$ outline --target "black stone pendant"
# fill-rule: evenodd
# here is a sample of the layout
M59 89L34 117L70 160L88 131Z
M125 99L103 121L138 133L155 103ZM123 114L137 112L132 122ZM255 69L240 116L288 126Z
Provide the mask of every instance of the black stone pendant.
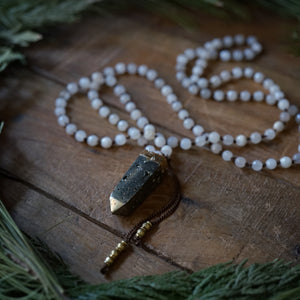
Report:
M112 214L122 215L124 216L129 214L147 198L160 182L168 166L167 160L164 156L144 150L138 157L135 162L134 162L110 195L110 206Z

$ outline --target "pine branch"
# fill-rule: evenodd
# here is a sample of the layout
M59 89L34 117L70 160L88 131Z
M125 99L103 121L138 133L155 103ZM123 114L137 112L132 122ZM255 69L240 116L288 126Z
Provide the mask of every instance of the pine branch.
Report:
M244 262L238 265L226 264L221 264L190 274L183 272L173 272L161 275L138 277L97 285L89 285L76 276L70 273L68 268L57 255L51 252L47 246L41 242L34 240L31 244L26 237L21 233L0 200L0 299L26 299L31 300L56 299L92 300L123 299L154 299L167 300L186 299L193 300L200 299L204 300L221 299L260 299L283 300L294 300L299 299L300 291L300 265L295 266L276 260L272 262L263 264L254 264L245 269Z

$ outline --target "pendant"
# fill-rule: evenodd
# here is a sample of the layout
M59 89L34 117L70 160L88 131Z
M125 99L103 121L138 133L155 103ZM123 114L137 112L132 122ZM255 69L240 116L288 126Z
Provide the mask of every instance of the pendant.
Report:
M110 207L113 214L125 216L128 215L142 203L160 183L164 174L168 167L167 159L162 155L144 150L130 167L113 191L110 196Z

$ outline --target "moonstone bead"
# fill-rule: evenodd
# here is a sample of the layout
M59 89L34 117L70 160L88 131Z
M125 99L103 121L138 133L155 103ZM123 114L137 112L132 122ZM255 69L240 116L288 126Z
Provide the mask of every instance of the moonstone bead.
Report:
M172 148L168 145L164 145L161 149L161 153L165 156L169 158L170 157L171 157L172 152Z
M236 45L240 46L244 44L245 40L245 39L244 35L240 34L238 34L234 36L234 40L236 44Z
M78 130L77 132L76 130L75 137L76 141L80 142L84 142L85 138L86 140L87 135L85 131L83 130Z
M134 140L135 140L139 139L141 135L140 130L134 127L130 127L127 132L130 138Z
M120 96L122 94L126 92L125 87L122 85L116 85L114 88L114 93L116 96Z
M138 109L134 109L133 112L132 110L130 116L132 120L136 120L142 116L142 112Z
M275 129L267 129L264 133L265 137L266 136L265 138L268 140L273 140L275 138L276 134L277 133L273 130Z
M80 78L80 79L78 84L81 89L86 90L90 87L90 83L91 83L89 78L87 77L84 77Z
M226 36L224 36L223 39L223 43L226 48L228 48L232 47L232 46L234 42L233 37L228 35Z
M297 153L293 155L293 160L295 164L300 164L300 153Z
M204 129L201 125L197 125L195 126L194 126L192 130L194 135L197 136L201 135L204 131Z
M248 67L244 69L244 76L247 78L252 78L253 74L254 74L254 70L252 68Z
M222 145L220 143L216 143L211 145L211 149L212 153L219 154L222 150Z
M233 136L229 135L224 135L223 138L223 144L228 146L232 145L234 140Z
M146 65L140 65L138 68L138 74L141 76L145 76L147 72L148 68Z
M65 129L65 130L68 135L72 135L75 134L76 130L77 132L77 126L75 124L71 123L67 125Z
M263 164L260 160L256 160L252 162L252 169L256 171L258 171L262 170L263 166Z
M154 140L154 143L156 147L160 148L164 146L166 144L166 140L165 140L164 136L160 135L161 136L157 136Z
M155 78L154 85L157 89L161 89L165 84L165 83L164 79L160 78L157 78L156 80Z
M94 90L90 90L88 93L88 95L87 95L90 100L92 100L99 97L98 92Z
M137 122L137 126L142 129L143 128L149 123L149 121L146 117L142 116L143 117L138 118Z
M122 94L120 97L120 102L123 104L125 104L131 100L131 98L129 94Z
M272 86L274 84L273 80L269 78L265 78L267 79L264 79L263 83L263 87L266 89L269 89L271 85Z
M113 68L111 67L105 67L103 71L104 75L109 76L113 76L115 73Z
M256 72L253 77L253 80L258 83L259 83L263 82L264 78L264 77L263 73L259 72Z
M134 102L128 102L127 104L126 102L125 109L127 112L132 112L136 107L136 106Z
M172 103L172 109L176 112L178 112L182 107L182 105L180 101L176 101Z
M242 51L240 50L234 50L232 54L233 60L238 61L242 61L244 56Z
M288 113L292 116L295 116L296 115L298 111L298 107L295 105L290 105L288 109Z
M148 140L145 139L144 136L141 136L137 141L137 145L143 147L148 143Z
M123 132L127 130L128 126L128 122L124 120L120 120L117 124L117 127L119 131L123 131Z
M117 83L117 81L116 77L109 75L111 76L107 76L105 79L105 82L107 86L112 87Z
M240 168L244 168L246 164L246 161L244 157L238 156L240 157L236 157L235 161L235 165Z
M246 60L252 60L255 56L255 54L253 50L249 48L248 48L244 50L244 55Z
M238 93L234 90L228 90L226 94L228 101L236 101L238 97Z
M109 137L105 137L101 138L101 146L106 149L110 148L112 145L112 139Z
M94 146L98 145L99 141L99 138L95 135L91 135L89 136L88 136L87 140L87 144L90 146L94 147Z
M184 128L188 129L189 130L193 127L195 123L193 119L189 118L186 118L183 123Z
M266 97L266 103L270 105L274 105L277 101L275 97L271 94L268 94Z
M199 78L197 82L197 84L201 89L209 87L208 86L208 80L205 78Z
M238 79L242 77L243 75L243 71L240 67L236 67L232 69L232 72L233 78Z
M62 115L58 117L58 124L63 127L65 127L69 122L69 117L65 115Z
M123 134L120 134L116 135L114 140L116 145L121 146L126 144L126 136Z
M222 82L219 76L215 75L211 77L209 81L210 81L210 84L213 85L211 86L215 88L221 85Z
M220 135L216 132L211 132L208 137L210 143L216 143L220 141Z
M187 150L191 148L192 144L191 140L188 138L183 138L180 142L180 146L183 150Z
M262 138L261 134L258 132L253 132L250 136L251 143L255 144L259 144L261 142Z
M275 159L271 158L270 158L266 161L266 165L267 169L273 170L274 169L277 167L277 161Z
M288 168L292 165L292 161L290 157L286 156L282 157L280 160L280 164L282 168Z
M167 143L170 147L175 148L178 146L178 139L176 137L172 136L167 139Z
M210 89L204 88L205 89L201 89L200 94L201 97L205 99L209 99L210 98L212 93Z
M182 109L178 112L178 116L180 120L183 120L189 116L189 114L187 110L183 109Z
M102 106L99 110L99 115L103 118L109 117L108 116L110 113L110 109L106 106Z
M300 114L297 114L295 118L296 123L299 124L300 124Z
M290 104L288 100L286 99L282 99L278 101L278 105L277 103L279 109L282 110L287 110L289 108Z
M144 128L144 137L148 140L153 140L155 137L155 127L151 124L147 124Z
M216 90L214 93L214 100L219 101L223 101L224 99L224 92L221 90Z
M231 75L229 71L225 70L224 70L220 72L220 78L221 78L223 82L227 82L231 79Z
M221 52L220 50L219 57L220 55L220 60L223 61L227 62L228 61L231 59L231 54L229 50L222 50Z
M117 74L124 74L126 71L126 65L124 63L120 62L115 65L115 69Z
M205 146L208 142L208 134L204 134L200 136L198 136L195 138L195 142L196 146L201 147Z
M99 84L105 83L104 82L104 77L102 73L98 72L93 72L95 73L92 73L91 77L93 82L95 82Z
M110 124L115 125L118 123L119 119L120 119L118 115L114 113L113 113L109 115L108 120Z
M166 98L167 102L170 104L171 104L179 99L177 97L175 94L169 94Z
M191 84L193 85L190 85L188 89L189 93L193 94L191 95L196 95L197 94L199 90L197 86L195 84Z
M238 135L236 138L236 144L241 147L245 146L247 144L247 140L246 136L241 134L242 135Z
M147 145L145 148L145 150L146 150L150 152L154 152L155 151L155 147L151 145Z
M147 71L146 76L148 80L153 81L157 78L158 75L156 71L152 69L151 69Z
M97 110L103 105L103 101L101 99L97 98L91 101L91 105L93 109Z
M54 111L54 112L57 117L63 115L65 115L66 111L64 107L56 107Z
M290 119L290 114L287 112L281 112L280 115L280 120L283 122L288 122Z
M276 121L273 125L273 129L278 132L280 132L284 130L284 123L280 121Z
M172 86L166 85L162 87L161 91L162 95L166 96L172 93L173 93L173 89L170 87Z
M245 101L245 102L250 100L251 98L251 93L249 91L243 90L245 91L241 91L240 95L240 99L243 101Z
M231 161L231 159L233 156L232 152L228 150L224 150L226 151L223 151L222 156L223 160L226 161Z
M67 88L68 92L72 95L78 92L78 87L76 83L69 83L67 86Z
M280 89L278 92L277 90L274 94L275 98L278 100L283 99L285 95L284 94Z
M137 65L133 63L129 63L127 66L127 70L128 74L136 74L137 70Z
M67 101L65 99L61 98L57 98L55 102L55 106L58 107L66 107L67 103Z
M262 101L264 98L264 93L261 91L255 91L253 94L253 99L258 102Z

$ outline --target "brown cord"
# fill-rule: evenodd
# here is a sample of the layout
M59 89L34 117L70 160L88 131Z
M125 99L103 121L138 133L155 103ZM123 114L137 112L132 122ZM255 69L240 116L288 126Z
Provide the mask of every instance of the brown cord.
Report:
M130 243L133 238L134 238L136 233L141 227L145 222L150 221L152 225L156 225L163 221L163 220L167 218L174 213L178 206L180 202L181 196L180 191L180 187L178 179L169 163L168 164L169 168L168 169L168 173L172 176L175 189L175 190L172 196L165 206L159 210L155 212L148 217L144 219L139 222L126 234L125 239L124 239L126 243ZM107 264L103 264L105 265L101 268L101 273L105 274L109 270L109 266ZM134 241L137 246L140 242L141 238L135 238Z

